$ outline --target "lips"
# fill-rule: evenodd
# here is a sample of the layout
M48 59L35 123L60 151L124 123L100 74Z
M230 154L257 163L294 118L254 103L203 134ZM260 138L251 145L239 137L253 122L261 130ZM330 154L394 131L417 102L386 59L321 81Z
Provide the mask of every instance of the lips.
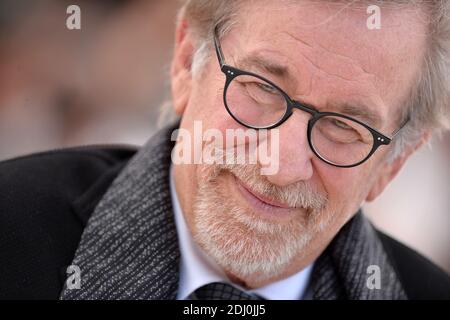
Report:
M233 175L237 184L241 189L242 192L245 192L252 196L264 204L275 208L282 209L295 209L293 208L288 205L274 199L271 199L258 193L257 193L250 188L237 177Z

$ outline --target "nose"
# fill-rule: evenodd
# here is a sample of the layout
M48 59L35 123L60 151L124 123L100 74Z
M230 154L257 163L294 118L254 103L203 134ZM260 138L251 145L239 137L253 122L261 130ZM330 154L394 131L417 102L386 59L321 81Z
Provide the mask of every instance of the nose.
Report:
M278 170L273 174L267 175L267 179L272 183L279 186L285 186L300 181L310 180L313 174L312 158L314 155L310 149L307 137L307 128L310 115L306 112L299 110L294 110L293 115L277 128L279 131L279 163Z

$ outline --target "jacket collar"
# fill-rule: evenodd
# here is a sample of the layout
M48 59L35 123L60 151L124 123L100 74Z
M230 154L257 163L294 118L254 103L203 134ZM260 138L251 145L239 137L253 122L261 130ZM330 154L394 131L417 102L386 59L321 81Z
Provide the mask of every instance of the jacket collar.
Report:
M147 142L130 161L113 182L100 201L89 219L72 263L81 269L81 289L64 288L61 294L61 299L175 299L178 286L178 271L180 255L170 196L169 178L170 156L173 145L170 139L173 127L160 131Z

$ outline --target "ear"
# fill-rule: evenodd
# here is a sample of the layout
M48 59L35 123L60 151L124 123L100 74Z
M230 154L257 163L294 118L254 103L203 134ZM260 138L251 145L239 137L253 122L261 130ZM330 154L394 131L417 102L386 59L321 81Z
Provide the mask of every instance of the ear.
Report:
M390 164L386 159L382 166L380 175L373 185L366 198L366 201L369 202L374 200L383 192L386 187L395 177L399 172L404 165L407 159L417 150L431 138L431 131L427 131L423 133L421 138L417 144L408 148L392 162Z
M182 19L179 22L176 28L175 39L174 54L171 66L171 85L173 105L175 112L179 115L183 114L188 103L190 97L192 81L191 70L192 60L194 49L192 39L188 30L188 25L186 20Z

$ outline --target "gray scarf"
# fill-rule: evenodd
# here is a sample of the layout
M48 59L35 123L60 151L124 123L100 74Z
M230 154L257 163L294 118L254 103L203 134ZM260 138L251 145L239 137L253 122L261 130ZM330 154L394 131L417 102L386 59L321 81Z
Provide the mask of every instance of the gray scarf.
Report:
M64 288L61 294L61 299L176 299L178 287L180 255L176 227L174 221L169 184L169 172L173 143L170 139L173 127L163 129L150 139L129 162L112 184L95 209L87 224L72 263L81 269L81 289ZM310 291L313 299L405 299L406 295L372 226L362 213L357 213L341 230L315 263L310 284ZM369 265L377 265L381 271L381 289L369 289L366 283L369 276L367 269Z

